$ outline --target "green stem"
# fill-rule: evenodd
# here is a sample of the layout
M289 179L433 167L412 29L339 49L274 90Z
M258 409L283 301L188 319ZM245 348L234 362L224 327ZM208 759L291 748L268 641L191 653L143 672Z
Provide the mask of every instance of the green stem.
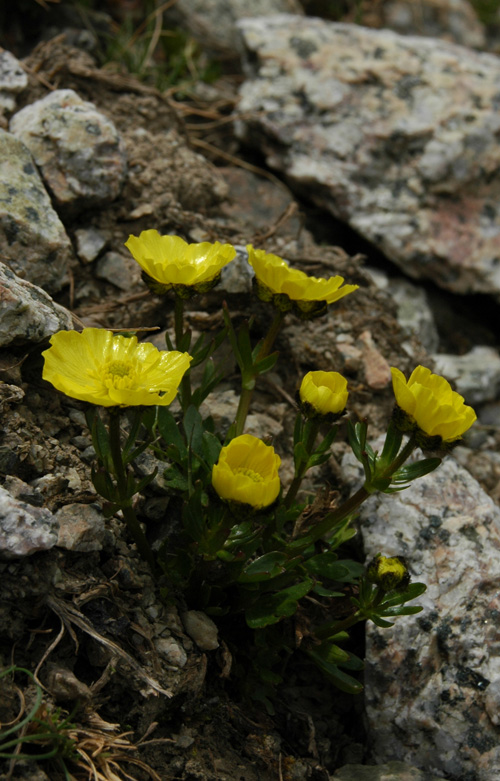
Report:
M366 482L363 486L345 502L335 510L327 515L323 520L307 532L303 547L306 547L324 536L334 527L350 516L374 491ZM414 435L411 435L408 441L397 456L381 473L377 475L378 479L391 477L394 473L409 457L415 448L416 444ZM294 550L300 547L300 538L295 541Z
M319 640L324 640L350 628L359 622L367 619L358 609L355 613L345 619L328 623L319 628L314 630L314 637Z
M182 347L184 336L184 300L179 296L175 294L174 317L175 343L177 351L182 351ZM191 401L191 388L190 369L184 373L181 382L179 394L182 408L185 413Z
M253 377L242 377L242 388L235 420L235 436L240 436L243 432L251 401L255 385L255 380L258 375L254 373ZM254 365L264 359L269 354L281 327L284 317L283 312L277 311L268 332L263 341L254 363Z
M375 609L381 604L386 592L378 587L374 592L369 606L364 606L363 609L359 609L353 614L342 620L330 622L314 630L314 636L321 641L348 629L361 621L366 621L368 617L366 613Z
M135 512L130 503L130 499L127 495L127 477L123 462L121 447L120 426L120 413L118 409L110 410L109 419L109 439L111 455L113 464L118 495L118 502L121 507L126 524L133 538L139 552L143 559L148 562L153 572L156 570L156 564L152 551L136 516Z
M308 467L308 460L299 463L297 470L297 474L295 475L284 499L284 506L288 508L290 507L296 496ZM306 422L306 437L303 443L308 457L311 455L319 431L320 425L319 421L310 420Z

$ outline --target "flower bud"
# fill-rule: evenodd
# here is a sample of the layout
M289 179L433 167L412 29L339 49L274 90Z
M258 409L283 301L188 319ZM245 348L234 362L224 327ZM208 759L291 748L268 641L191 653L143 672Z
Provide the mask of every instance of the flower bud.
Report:
M347 381L339 372L311 371L304 376L299 391L300 407L306 417L328 416L332 422L340 417L344 410L348 399Z
M402 372L396 368L391 368L393 387L397 405L394 415L394 423L401 432L416 432L417 444L424 449L430 450L441 449L451 449L476 419L476 414L470 406L465 405L463 397L452 389L447 380L422 366L418 366L407 381Z
M386 557L379 554L367 565L367 579L374 584L380 587L383 591L402 590L410 583L410 577L404 557Z

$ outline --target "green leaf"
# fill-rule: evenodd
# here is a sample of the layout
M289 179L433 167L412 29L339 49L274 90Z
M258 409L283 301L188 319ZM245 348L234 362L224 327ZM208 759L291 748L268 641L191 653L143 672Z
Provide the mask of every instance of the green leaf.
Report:
M390 464L394 459L399 451L401 445L403 434L396 428L392 422L391 422L388 427L383 449L379 460L379 464L384 467Z
M406 466L402 467L395 472L392 478L393 483L407 483L426 475L435 470L441 463L441 459L436 457L421 460Z
M116 489L108 472L101 469L92 468L91 475L92 482L98 494L108 501L115 501L117 498L117 494Z
M208 431L204 431L202 437L202 454L208 467L211 470L213 466L218 460L220 452L222 446L218 438L213 434Z
M336 436L338 430L338 426L333 426L331 429L318 446L315 451L315 454L327 453L325 452L329 450Z
M187 492L189 487L187 478L177 467L172 465L164 470L164 476L166 484L171 489L182 492Z
M361 683L351 676L339 669L337 665L324 660L315 650L309 650L308 654L327 678L339 689L350 694L358 694L362 691L363 687ZM348 666L346 662L341 666Z
M183 513L183 517L184 527L186 531L195 542L199 542L204 539L205 533L204 512L202 502L202 486L198 483L189 499L185 503Z
M325 587L318 583L316 583L312 591L320 596L332 598L340 598L346 596L341 592L337 591L325 588Z
M183 425L189 449L193 451L197 455L202 453L203 431L203 422L200 413L193 405L188 407L184 416Z
M278 622L285 617L289 617L296 612L299 599L306 595L311 589L313 585L313 581L309 579L289 587L275 594L263 596L259 601L246 611L245 617L249 627L255 629L262 628Z
M187 451L184 439L181 433L173 415L166 407L158 407L158 418L157 423L159 432L168 447L173 445L177 454L180 459L184 459L187 455Z
M259 375L262 375L270 371L275 365L277 361L279 356L279 352L275 352L267 356L257 363L254 364L254 372Z
M404 591L393 592L389 592L389 595L384 599L382 604L385 606L392 606L399 605L412 600L416 598L425 592L427 588L425 584L417 582L408 584Z
M101 419L100 415L97 411L93 417L91 432L92 442L98 458L105 467L110 471L112 462L110 445L108 432Z
M284 564L286 563L287 558L283 553L277 552L270 552L261 556L247 565L237 580L242 583L258 582L271 579L283 573L285 570Z

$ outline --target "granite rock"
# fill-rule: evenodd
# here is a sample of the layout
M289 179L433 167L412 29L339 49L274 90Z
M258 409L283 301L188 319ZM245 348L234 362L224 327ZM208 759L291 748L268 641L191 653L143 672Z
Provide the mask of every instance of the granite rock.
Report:
M408 489L393 495L374 495L362 507L359 523L368 560L381 551L385 555L405 555L414 580L426 583L427 591L417 600L425 609L420 615L397 618L394 628L380 630L372 624L367 625L367 647L365 681L371 758L376 764L401 760L449 779L487 781L500 776L500 731L490 714L500 678L500 629L497 621L500 610L500 510L466 470L449 457L431 474L414 482ZM487 689L494 684L490 697Z
M420 35L441 38L472 48L484 49L486 45L486 37L484 27L480 22L473 6L468 0L419 0L418 4L408 0L385 0L380 6L380 25L404 35Z
M63 307L55 303L45 291L33 284L16 276L8 267L0 263L0 347L16 347L29 344L37 344L58 331L73 329L71 313Z
M463 395L469 404L474 405L496 400L500 391L500 356L497 350L492 347L478 345L464 355L458 355L439 353L433 355L436 372L445 376L450 380L453 380L459 393Z
M0 50L0 108L12 111L15 107L15 96L26 88L28 84L28 78L20 63L15 56L6 50Z
M299 0L253 0L252 4L244 0L177 0L170 12L170 16L176 23L188 28L192 35L202 40L204 45L219 50L224 50L237 53L238 37L235 25L238 19L245 17L262 17L266 15L283 12L288 13L303 14L303 10Z
M438 776L424 772L403 762L397 761L393 761L380 765L364 765L354 764L346 765L335 772L330 781L444 781L443 776Z
M27 147L10 133L0 130L0 254L3 261L19 276L35 283L50 293L60 290L66 280L66 267L73 254L71 243L54 208Z
M259 19L243 19L238 24L248 53L247 80L241 88L239 136L264 151L269 165L285 175L289 183L356 230L413 277L429 279L450 290L462 293L475 292L500 293L500 221L499 134L500 59L494 55L475 52L451 43L423 37L404 37L390 31L281 14Z
M17 112L10 120L10 131L22 141L30 150L45 182L58 205L82 208L105 204L119 195L126 175L127 166L123 143L113 123L100 112L92 103L84 101L73 90L65 89L51 92L41 99Z
M33 506L12 497L4 488L0 487L0 558L13 558L27 556L43 550L49 550L57 544L57 521L51 512L47 509Z

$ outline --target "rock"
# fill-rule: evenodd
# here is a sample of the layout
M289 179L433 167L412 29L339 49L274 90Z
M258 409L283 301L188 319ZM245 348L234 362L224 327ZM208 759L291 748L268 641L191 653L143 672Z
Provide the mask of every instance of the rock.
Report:
M127 291L135 290L141 286L141 269L137 262L131 257L126 257L116 252L107 252L96 264L95 275L99 278L111 283L116 287L122 290Z
M381 551L385 555L405 555L414 580L427 583L427 590L417 601L426 608L420 615L397 618L394 628L380 630L368 623L365 682L371 758L376 763L403 760L426 770L459 781L468 778L487 781L500 776L500 748L498 730L492 723L485 701L489 686L500 679L499 589L500 511L471 475L450 457L433 473L416 481L408 489L393 495L374 495L361 507L360 527L368 560Z
M221 270L221 279L220 286L226 293L233 294L245 294L250 295L252 290L252 281L254 274L253 268L248 264L248 253L245 247L238 245L235 248L237 252L236 257Z
M356 764L346 765L336 771L332 777L332 781L444 781L443 777L428 773L417 768L400 761L393 761L388 763L380 765L364 765Z
M166 638L158 638L154 641L156 649L160 655L164 657L167 661L167 662L176 667L184 667L187 661L187 653L179 642L170 637Z
M378 349L374 342L371 332L367 330L361 333L358 339L361 344L362 359L366 382L369 387L374 390L381 390L391 383L391 372L390 367L387 361Z
M413 278L427 278L452 291L500 293L500 265L497 258L500 239L500 180L496 174L500 164L500 117L497 110L500 79L500 59L492 55L473 52L450 43L419 37L402 37L393 32L282 14L263 18L241 20L238 24L249 54L248 79L241 87L239 136L262 149L269 165L283 173L289 182L368 239Z
M106 245L107 241L107 237L99 230L92 228L80 229L75 231L75 235L77 248L77 254L80 260L86 264L91 263L99 254Z
M21 277L35 283L50 293L60 290L66 279L66 265L73 255L71 243L58 216L53 207L27 147L10 133L0 130L0 253L2 260L10 269Z
M466 0L420 0L418 6L410 0L386 0L381 5L381 26L389 28L401 34L412 34L442 38L470 48L484 49L486 45L486 39L484 27L479 20L471 3Z
M118 197L126 175L126 159L121 139L113 123L108 119L91 103L82 100L72 89L54 91L18 112L10 120L10 131L29 147L43 178L58 205L83 208L104 204Z
M253 0L251 4L243 0L177 0L170 14L172 19L183 28L187 27L193 36L202 40L205 47L211 47L217 50L225 49L237 54L238 37L235 22L242 17L263 17L269 14L284 12L303 14L303 10L298 0Z
M0 487L0 558L11 558L27 556L43 550L49 550L57 544L57 521L51 512L47 509L33 506L12 497L4 488Z
M19 61L8 51L4 50L0 50L0 108L12 111L15 107L15 95L23 91L28 86L28 78Z
M367 268L366 270L379 288L385 290L397 304L397 320L404 329L416 335L429 353L437 352L439 344L439 337L433 313L425 290L414 283L403 278L391 278L386 274L377 269Z
M74 503L63 506L54 514L59 526L57 545L68 550L85 552L102 550L105 532L105 525L103 513L93 505Z
M38 343L60 330L72 330L72 314L63 307L55 303L45 291L33 284L16 276L8 267L0 263L0 297L2 305L0 309L0 346L4 347L8 345L12 347Z
M473 405L496 400L500 391L500 355L496 349L486 346L477 346L464 355L453 355L440 353L433 355L436 372L445 376L454 382L459 393L464 396L468 404Z
M215 624L205 613L195 610L186 611L182 616L182 621L186 632L196 644L200 650L208 651L213 650L219 647L218 636L218 631Z

